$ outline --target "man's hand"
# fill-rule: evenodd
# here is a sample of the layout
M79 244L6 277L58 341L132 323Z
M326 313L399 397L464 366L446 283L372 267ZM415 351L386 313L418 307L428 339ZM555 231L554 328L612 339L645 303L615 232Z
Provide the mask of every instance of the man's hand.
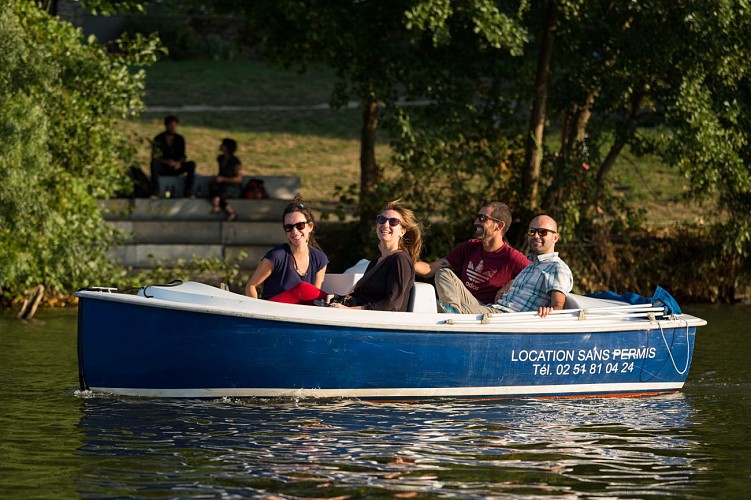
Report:
M501 299L504 294L508 293L515 279L511 279L504 285L500 288L496 294L495 298L495 302L497 302Z
M558 290L554 290L550 292L551 298L549 306L545 306L538 308L538 315L543 318L547 316L551 311L556 310L562 310L565 305L566 295L562 292Z
M549 306L538 307L538 315L543 318L547 316L548 314L554 310L554 308Z

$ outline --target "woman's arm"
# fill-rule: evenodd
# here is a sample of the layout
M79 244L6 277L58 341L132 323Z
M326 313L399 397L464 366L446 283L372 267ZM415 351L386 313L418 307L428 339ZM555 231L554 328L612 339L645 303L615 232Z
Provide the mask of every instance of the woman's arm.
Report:
M242 165L240 161L238 160L234 170L234 176L229 178L225 177L223 182L229 183L233 183L238 184L242 183L243 179Z
M316 274L315 277L315 281L314 285L318 288L321 289L325 277L327 266L325 266L319 270Z
M268 279L273 270L273 263L265 257L260 263L247 283L245 289L245 295L251 297L258 298L258 293L256 288Z

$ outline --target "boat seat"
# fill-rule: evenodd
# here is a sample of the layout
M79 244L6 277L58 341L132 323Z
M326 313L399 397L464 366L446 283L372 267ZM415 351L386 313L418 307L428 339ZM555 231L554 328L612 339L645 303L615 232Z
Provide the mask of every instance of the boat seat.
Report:
M415 282L411 291L408 306L408 312L427 313L436 313L437 311L435 290L432 284L421 282Z
M564 309L594 309L600 307L622 306L627 304L625 302L608 299L602 299L575 294L568 294L565 302Z
M421 282L415 282L411 290L408 305L408 312L436 313L436 297L433 285ZM328 294L345 295L352 289L355 284L364 274L358 273L345 273L342 274L326 273L321 289Z
M324 279L321 289L328 294L345 295L352 289L355 284L363 275L362 273L346 273L340 274L330 273L326 273Z

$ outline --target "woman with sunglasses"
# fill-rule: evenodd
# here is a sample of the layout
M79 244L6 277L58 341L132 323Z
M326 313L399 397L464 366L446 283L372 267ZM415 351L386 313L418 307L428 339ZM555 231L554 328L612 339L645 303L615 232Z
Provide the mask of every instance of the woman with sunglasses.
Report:
M266 254L247 283L245 293L249 296L258 298L258 287L263 284L263 298L276 302L310 304L315 300L325 298L326 294L320 290L325 274L328 262L328 258L318 245L313 235L314 221L311 211L298 195L285 209L282 216L282 223L288 242L273 248Z
M329 305L333 307L372 310L407 312L409 298L415 279L414 263L418 260L422 245L422 230L412 211L403 206L399 199L386 204L376 219L375 231L379 241L380 258L371 261L364 275L355 285L351 293L343 297L339 296L331 299Z

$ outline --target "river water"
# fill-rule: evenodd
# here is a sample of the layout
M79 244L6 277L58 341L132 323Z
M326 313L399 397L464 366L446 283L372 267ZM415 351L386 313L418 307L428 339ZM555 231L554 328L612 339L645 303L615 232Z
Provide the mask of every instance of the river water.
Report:
M751 489L751 343L751 306L693 306L686 311L710 321L698 331L693 365L684 391L673 395L647 398L500 401L489 403L446 401L416 404L374 404L357 401L309 401L157 400L82 396L77 392L76 321L75 310L41 310L32 322L18 321L8 312L0 316L0 498L242 498L355 498L372 497L411 498L606 497L611 498L659 496L744 498Z

